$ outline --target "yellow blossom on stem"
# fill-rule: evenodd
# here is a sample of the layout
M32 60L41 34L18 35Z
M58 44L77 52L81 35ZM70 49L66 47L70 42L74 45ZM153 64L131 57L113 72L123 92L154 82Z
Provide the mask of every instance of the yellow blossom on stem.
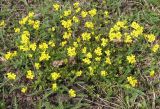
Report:
M76 74L77 77L81 76L82 72L81 70L79 71L77 71Z
M31 50L35 51L36 49L36 43L31 43L29 46Z
M22 93L26 93L27 89L27 87L22 87L21 90Z
M107 72L103 70L103 71L100 72L101 76L104 77L108 74Z
M34 72L30 70L28 70L26 76L27 79L31 79L31 81L34 77Z
M96 9L93 9L89 11L89 13L92 17L96 15L97 11Z
M87 64L91 64L91 60L89 58L85 58L81 60L83 61L83 62Z
M94 24L91 22L85 22L85 27L92 29L94 28Z
M0 27L4 27L6 25L4 20L0 21Z
M50 57L48 53L44 52L42 52L39 58L39 61L47 60L48 61Z
M135 87L138 82L134 77L130 76L128 77L127 78L127 79L129 83L132 87Z
M99 47L97 47L94 51L95 54L99 56L103 55L102 54L102 49Z
M76 56L76 48L74 47L69 47L68 49L67 47L67 52L68 56L72 57Z
M54 72L50 74L52 75L51 76L52 80L56 81L57 79L61 77L60 74L61 73Z
M59 10L60 6L59 4L53 4L53 8L57 11Z
M64 16L66 17L70 15L71 14L71 10L67 10L65 11L64 12Z
M87 16L88 12L84 11L82 11L81 14L82 18L85 18Z
M73 4L74 8L78 8L79 6L79 2L76 2Z
M91 38L91 34L86 32L83 32L85 33L81 33L83 34L81 35L83 40L85 41L89 41Z
M154 77L155 73L154 69L153 71L152 69L150 72L150 77Z
M72 21L70 20L64 21L66 20L62 20L61 23L62 24L64 28L69 29L70 29L72 25Z
M159 47L158 43L157 45L156 43L152 48L151 50L156 53L158 51Z
M35 63L34 65L37 70L41 67L40 63Z
M52 89L53 91L57 91L58 89L57 83L53 83L52 85Z
M39 49L43 50L41 51L46 51L47 47L48 49L48 44L44 42L45 43L41 43L39 46Z
M111 61L109 57L106 57L106 61L105 59L106 64L111 64Z
M11 80L15 80L16 79L16 75L13 73L11 72L9 72L6 74L8 79Z
M19 33L20 32L20 28L14 28L15 33Z
M132 54L128 56L127 57L128 62L132 64L136 63L135 55Z
M75 90L71 89L69 91L69 95L72 99L72 97L76 97L76 93Z

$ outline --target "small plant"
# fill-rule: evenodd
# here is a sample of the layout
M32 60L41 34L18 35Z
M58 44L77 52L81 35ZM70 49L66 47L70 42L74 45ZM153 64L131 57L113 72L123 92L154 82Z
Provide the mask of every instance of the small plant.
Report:
M120 87L124 90L140 90L142 80L140 78L141 75L149 75L151 78L155 76L159 70L158 64L160 51L159 48L159 44L154 34L146 32L144 27L137 22L130 22L125 19L115 21L110 17L110 13L105 6L105 2L101 4L103 6L98 10L98 4L90 5L83 3L76 2L72 4L71 2L67 7L59 2L55 2L49 11L50 15L41 16L37 16L37 14L41 15L41 13L37 13L32 11L30 12L20 20L13 23L16 25L13 30L14 42L13 50L10 50L3 54L5 60L4 65L7 69L3 76L4 83L10 91L11 93L18 92L23 95L41 94L44 96L48 97L53 94L56 96L65 95L69 100L73 99L86 97L95 97L94 93L99 94L95 96L112 96L114 93L108 93L111 87L116 86ZM0 21L0 28L5 32L5 21ZM85 90L80 86L85 86L85 84L89 87ZM108 92L104 93L103 88ZM49 91L50 93L46 96Z

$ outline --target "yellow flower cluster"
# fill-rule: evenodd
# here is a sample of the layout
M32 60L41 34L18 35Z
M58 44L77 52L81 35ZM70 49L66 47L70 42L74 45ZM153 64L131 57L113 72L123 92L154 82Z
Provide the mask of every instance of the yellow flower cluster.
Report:
M127 79L129 83L132 87L135 87L138 82L134 77L130 76L128 77L127 78Z
M13 51L11 54L11 52L7 52L4 56L6 60L9 60L16 56L17 56L17 51Z
M53 83L52 85L52 89L53 91L57 91L58 87L56 83Z
M92 29L94 28L94 24L91 22L86 22L85 25L85 27Z
M4 20L0 21L0 27L4 27L6 25Z
M21 90L22 93L26 93L27 89L27 87L22 87Z
M60 6L59 4L53 4L53 8L57 11L59 10Z
M69 96L72 97L76 97L76 93L75 90L71 89L69 91Z
M133 22L132 22L131 26L134 30L131 32L131 36L135 37L139 37L137 36L142 35L143 31L143 27L138 24L139 23Z
M6 74L8 79L11 80L15 80L16 79L16 75L13 73L11 72L9 72Z
M69 30L70 30L72 25L72 21L70 20L64 21L66 20L62 20L61 23L63 26L65 28Z
M67 47L67 52L68 56L72 57L76 56L76 48L74 47L69 47L68 49Z
M132 64L136 63L135 55L132 54L128 56L127 57L128 62Z
M157 44L155 44L152 48L153 53L154 52L157 52L160 46Z
M85 33L81 33L83 34L81 35L83 40L85 41L89 41L91 38L91 33L83 32Z
M28 70L26 76L27 79L31 79L31 81L34 77L34 72L30 70Z
M60 74L61 73L54 72L50 74L52 75L51 76L52 80L56 81L57 79L61 77Z

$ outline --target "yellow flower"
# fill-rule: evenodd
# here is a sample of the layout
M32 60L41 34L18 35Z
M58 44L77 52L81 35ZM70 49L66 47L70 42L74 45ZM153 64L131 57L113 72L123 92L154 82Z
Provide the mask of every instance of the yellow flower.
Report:
M87 51L87 48L85 47L83 49L82 47L82 52L84 55Z
M17 55L17 51L12 52L14 53L8 52L4 55L4 56L6 60L10 60L11 59Z
M39 69L41 67L40 63L35 63L34 65L36 69Z
M127 78L128 81L132 87L135 87L138 82L134 77L130 76L128 77Z
M33 26L34 24L34 20L29 19L28 22L28 24Z
M77 77L81 76L82 72L81 70L79 71L77 71L76 74Z
M67 43L67 41L63 41L62 43L61 41L61 46L64 47Z
M76 2L73 4L74 8L78 8L79 6L79 2Z
M90 66L88 67L90 76L93 76L94 74L94 68Z
M81 9L79 6L76 10L76 13L78 13Z
M15 80L16 79L16 75L13 73L11 72L9 72L6 74L8 79L11 80Z
M71 10L66 10L68 11L64 11L64 16L66 17L70 15L71 14Z
M92 59L92 55L89 51L86 55L86 57L90 59L91 57Z
M26 93L27 89L27 87L22 87L21 90L22 93Z
M53 83L52 85L52 89L53 91L57 91L58 88L56 83Z
M34 12L29 12L28 15L29 18L32 18L34 16Z
M81 33L83 34L81 35L83 40L85 41L89 41L91 38L91 33L83 32L85 33Z
M82 18L85 18L87 16L88 12L84 11L82 11L81 14Z
M74 16L73 16L72 20L76 23L80 22L79 21L78 17Z
M62 24L64 28L70 29L72 25L72 21L70 20L64 21L66 20L62 20L61 23Z
M59 10L60 6L59 4L53 4L53 8L57 11Z
M39 56L39 61L47 60L48 61L50 57L48 53L42 52L40 58Z
M153 77L154 77L155 73L155 71L153 70L150 71L150 76Z
M39 50L40 49L44 51L47 51L45 50L49 47L48 46L45 42L43 44L42 42L39 46Z
M131 27L137 30L139 27L140 29L140 25L138 23L134 22L132 22Z
M105 53L107 56L110 56L110 50L106 50Z
M64 32L63 37L63 39L69 39L71 36L71 32Z
M124 42L127 43L131 43L132 41L132 37L130 35L126 34L125 33Z
M91 22L86 22L85 25L85 27L92 29L94 28L94 24Z
M28 57L31 58L34 56L32 54L28 54Z
M54 81L61 77L60 74L60 73L53 72L52 74L51 72L51 77L53 81L54 79Z
M76 93L75 90L71 89L69 91L69 96L72 97L76 97Z
M105 11L104 14L107 18L109 15L108 11Z
M97 11L96 9L93 9L89 11L89 13L92 17L96 15Z
M0 27L4 27L6 25L4 20L0 21Z
M108 64L111 64L111 61L109 57L107 57L105 61L107 65Z
M35 51L36 49L36 43L31 43L29 47L30 47L31 50Z
M149 34L144 36L147 38L148 42L150 42L150 43L154 41L155 41L155 35L153 34Z
M33 28L37 30L38 30L40 25L40 21L38 20L36 20L33 25Z
M67 52L68 56L72 57L76 56L76 48L74 47L69 47L68 49L67 47Z
M29 17L27 16L23 18L19 21L20 26L21 25L27 24L26 23Z
M51 47L55 47L55 45L54 41L50 40L48 43Z
M158 48L159 50L159 46L160 45L156 44L152 47L152 51L154 52L157 52Z
M102 54L102 49L99 47L97 47L94 51L95 54L99 56L103 55Z
M128 62L132 64L136 63L135 55L132 54L128 56L127 57Z
M28 70L26 76L27 79L31 79L31 81L34 77L34 73L30 70Z
M105 47L107 45L108 41L108 39L102 38L101 41L102 41L101 46Z
M102 72L101 70L101 76L104 77L108 74L107 72L103 70Z
M91 64L91 60L88 58L84 58L82 61L87 64Z
M15 33L19 33L20 32L20 28L14 28Z
M55 31L55 27L53 27L50 29L54 32Z
M96 61L100 61L101 59L101 57L96 57L95 59Z
M77 48L78 47L78 43L77 42L73 42L74 47Z

